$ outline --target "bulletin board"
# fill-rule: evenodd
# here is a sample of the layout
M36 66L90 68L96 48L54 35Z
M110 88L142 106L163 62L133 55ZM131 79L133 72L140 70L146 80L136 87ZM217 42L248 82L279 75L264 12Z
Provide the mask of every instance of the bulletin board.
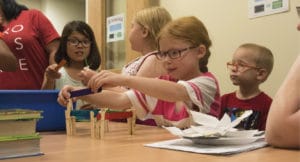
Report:
M250 19L260 17L277 13L285 12L289 10L289 0L248 0L248 16Z

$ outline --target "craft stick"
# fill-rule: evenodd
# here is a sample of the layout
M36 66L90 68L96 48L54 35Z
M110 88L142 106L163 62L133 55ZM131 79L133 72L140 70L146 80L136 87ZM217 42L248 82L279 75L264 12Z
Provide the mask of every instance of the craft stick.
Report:
M86 89L82 89L73 91L70 92L71 96L71 98L76 97L87 95L94 93L91 91L91 88L84 88ZM102 87L100 87L97 92L101 92L102 91Z
M96 130L95 125L95 121L94 112L92 111L90 111L90 125L91 133L91 137L94 138L96 137L95 132L95 128Z
M67 61L63 59L59 62L59 64L55 67L55 71L57 71L63 66L67 63Z

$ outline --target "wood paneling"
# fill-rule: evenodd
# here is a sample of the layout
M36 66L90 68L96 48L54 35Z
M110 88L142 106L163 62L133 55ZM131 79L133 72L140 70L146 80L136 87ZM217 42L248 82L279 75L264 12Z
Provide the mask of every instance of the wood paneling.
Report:
M105 0L87 0L86 4L87 8L87 21L88 23L91 27L93 29L101 56L102 60L101 67L102 70L104 67L105 57L104 52L105 54L105 28L106 24L105 13Z

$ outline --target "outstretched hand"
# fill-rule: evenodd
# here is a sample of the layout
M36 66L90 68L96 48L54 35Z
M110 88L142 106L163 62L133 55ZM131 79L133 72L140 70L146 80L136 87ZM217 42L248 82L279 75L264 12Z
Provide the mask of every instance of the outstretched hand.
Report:
M87 86L91 88L92 91L96 93L100 87L108 87L123 86L125 85L126 77L126 76L109 71L105 70L103 70L93 76L89 81Z
M45 77L48 79L53 80L58 79L62 76L61 75L56 68L58 65L56 64L52 64L48 66L45 71Z
M60 91L58 95L57 102L61 105L65 107L66 107L71 96L70 92L77 89L80 89L76 87L76 88L72 86L67 85L63 87ZM75 101L76 99L77 98L72 99Z
M79 76L81 80L84 85L87 85L89 81L93 76L97 74L97 72L86 67L77 75Z

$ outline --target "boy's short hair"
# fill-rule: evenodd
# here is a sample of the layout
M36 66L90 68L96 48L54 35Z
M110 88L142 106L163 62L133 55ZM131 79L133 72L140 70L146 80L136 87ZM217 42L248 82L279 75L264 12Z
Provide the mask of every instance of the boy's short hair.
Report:
M270 49L269 49L264 46L252 43L246 43L241 45L240 44L239 48L246 48L251 50L255 53L256 57L256 66L267 70L268 74L269 75L272 71L274 62L274 58L272 53Z

